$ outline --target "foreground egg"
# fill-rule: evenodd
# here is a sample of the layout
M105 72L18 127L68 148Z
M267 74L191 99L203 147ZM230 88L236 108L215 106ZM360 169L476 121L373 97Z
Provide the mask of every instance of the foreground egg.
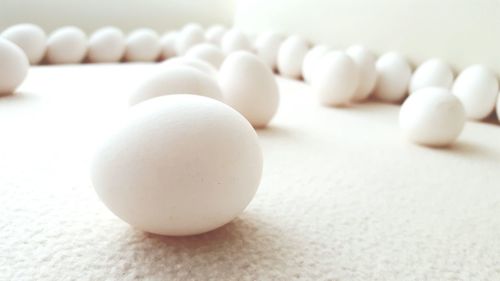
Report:
M248 37L241 31L237 29L233 28L225 33L222 39L221 44L221 48L223 52L227 55L233 52L242 50L245 51L252 52L253 50L252 44Z
M258 36L255 43L255 47L257 56L265 62L271 69L275 70L277 67L277 59L278 53L280 46L284 39L282 35L274 32L267 32Z
M313 82L312 81L313 74L317 69L317 65L321 58L329 52L331 51L331 48L325 45L316 45L308 51L304 58L302 68L302 75L305 81L309 83Z
M220 49L220 48L210 43L203 43L194 46L188 50L185 56L189 58L199 59L211 64L214 67L218 69L222 63L225 57L224 53Z
M376 64L377 80L373 95L379 100L389 102L400 102L405 96L408 90L408 87L411 76L411 68L407 60L400 54L392 52L393 53L386 53L377 60Z
M27 75L29 67L29 62L27 57L25 53L18 46L11 42L5 39L0 38L0 96L1 96L13 93L18 86L23 82Z
M49 64L73 64L80 63L84 58L87 52L87 38L84 32L79 28L72 26L66 26L58 29L51 33L47 41L47 47L46 58Z
M90 37L88 45L88 52L87 56L90 62L99 63L107 63L116 62L120 61L124 54L125 50L125 37L122 31L115 27L104 27L94 32Z
M464 107L458 99L447 89L431 87L418 90L407 98L401 107L399 119L401 129L407 138L412 141L419 144L431 146L445 146L454 142L462 131L466 120Z
M148 28L140 28L142 29L137 29L130 33L126 39L126 45L125 60L131 62L153 62L159 57L161 49L159 38L159 36L156 31Z
M256 133L246 119L233 109L218 101L204 97L189 95L172 95L151 99L132 108L123 124L111 132L109 136L97 150L91 165L91 179L98 196L112 212L129 224L142 230L157 234L175 236L200 234L217 228L231 221L243 211L255 195L261 179L263 160L262 153Z
M488 67L481 65L474 65L463 70L457 78L453 86L452 91L460 100L464 105L467 117L474 120L480 120L486 118L494 109L499 89L499 84L496 75Z
M375 55L363 46L355 45L347 49L346 52L353 60L357 64L359 73L359 84L355 92L353 99L356 101L361 101L367 99L373 91L376 83L376 76L377 76L375 63L376 63Z
M22 49L28 58L31 65L35 65L39 63L43 58L45 54L46 48L46 35L42 28L36 25L32 24L19 24L10 27L3 31L1 35L4 38L12 42Z
M292 35L285 40L281 45L278 54L278 59L277 64L279 73L285 77L296 79L300 79L302 72L302 66L304 58L309 49L309 44L306 40L301 37L296 35Z
M244 51L238 51L228 56L220 68L219 81L224 97L224 101L238 111L256 128L266 127L277 111L279 103L279 92L276 80L270 68L255 55Z
M176 44L175 42L176 50L177 55L183 55L192 47L205 41L204 32L202 27L198 24L191 23L187 25L180 31L178 33L176 37Z
M428 87L438 87L448 89L450 89L453 83L454 76L451 67L444 61L440 59L431 59L424 62L417 68L413 74L410 82L409 91L411 93L417 90Z
M192 67L178 65L178 66L166 68L160 70L142 83L138 87L133 93L129 100L129 104L133 105L152 98L164 95L179 94L191 94L204 96L219 100L222 100L222 94L216 80L208 75Z

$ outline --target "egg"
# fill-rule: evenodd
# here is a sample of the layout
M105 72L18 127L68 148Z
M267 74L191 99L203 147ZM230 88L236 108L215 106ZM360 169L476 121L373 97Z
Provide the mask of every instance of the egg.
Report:
M457 97L452 94L450 90L444 88L428 87L416 91L405 100L400 110L399 120L400 126L405 136L411 141L420 144L430 146L445 146L449 145L455 141L463 130L466 118L464 107Z
M351 57L357 65L359 73L359 84L355 92L353 99L355 101L361 101L367 99L372 93L376 83L377 74L375 65L376 61L375 55L365 47L358 45L349 47L346 51L347 55Z
M240 214L252 200L259 186L262 173L263 161L262 152L257 135L247 120L232 108L218 101L204 97L191 95L172 95L155 98L133 107L128 113L122 124L113 129L96 150L91 165L91 179L97 195L112 212L127 223L141 230L162 235L177 236L200 234L215 229L228 223Z
M252 44L248 37L244 33L238 29L233 28L226 32L223 37L221 43L221 47L224 53L228 55L233 52L241 50L252 52L253 50Z
M43 29L36 25L27 23L25 24L20 24L14 25L8 28L2 32L1 37L5 38L15 44L22 49L28 58L31 65L35 65L39 63L43 58L45 54L46 50L46 42L47 40L46 35Z
M97 63L104 63L119 62L123 56L125 51L125 37L122 31L115 27L103 27L92 34L89 39L88 48L88 52L87 56L89 61Z
M307 52L304 58L302 66L302 75L303 77L306 82L311 83L311 80L313 76L314 71L318 70L317 69L317 64L324 55L331 51L331 48L325 45L316 45Z
M500 121L500 95L499 93L497 102L496 107L496 111L498 120Z
M130 33L126 39L126 43L125 60L131 62L152 62L158 59L161 51L159 36L156 31L148 28L142 28L134 30Z
M0 38L0 96L7 95L13 93L18 86L23 82L27 75L29 67L29 61L26 55L21 48L6 39Z
M280 46L284 39L283 35L273 32L266 32L261 34L256 38L255 47L256 52L257 56L267 64L271 69L275 70L277 67L277 59L278 53Z
M383 55L377 60L376 64L377 80L373 95L379 100L389 102L400 102L405 97L407 92L412 70L407 60L401 55L399 53L391 52Z
M57 29L49 35L47 42L46 58L49 64L76 64L82 62L87 52L87 38L84 32L79 28L72 26L65 26Z
M415 71L412 76L410 81L409 92L411 93L417 90L428 87L439 87L447 89L450 89L453 83L454 76L451 67L442 59L435 58L426 61L421 64Z
M216 69L210 64L202 60L193 58L183 57L177 57L167 60L162 63L161 64L162 67L175 67L179 65L182 65L194 68L208 75L213 78L217 78L218 74Z
M267 126L277 111L279 104L279 92L277 83L273 73L270 68L255 55L244 51L238 51L229 55L223 63L220 69L219 78L219 83L221 87L225 102L237 110L256 128L261 128Z
M178 66L161 69L143 82L137 87L130 97L129 102L130 105L134 105L149 99L164 95L179 94L191 94L204 96L219 100L222 100L222 93L220 88L215 79L200 71L192 67L179 65Z
M220 48L210 43L202 43L195 46L189 49L185 56L191 58L197 59L205 61L209 63L214 67L218 69L224 60L225 56Z
M452 91L460 100L463 104L466 112L467 118L474 120L480 120L485 118L493 112L498 94L499 88L498 80L496 76L490 69L483 65L474 65L463 70L457 78L453 86Z
M313 90L316 94L321 104L329 106L345 106L349 104L353 97L358 86L359 80L359 75L356 63L345 53L337 51L332 51L322 57L321 61L318 65L318 70L314 74L311 85Z
M197 24L189 24L182 29L178 32L176 40L176 53L179 55L183 55L193 46L204 42L205 40L203 28Z
M309 44L306 40L301 37L297 35L293 35L289 37L282 43L278 52L278 57L277 64L279 73L284 77L296 79L300 79L302 74L302 66L304 58L309 49Z
M161 53L160 54L161 59L164 60L169 58L174 57L177 55L176 48L176 44L177 32L173 31L165 34L160 38Z
M208 28L205 32L205 38L207 42L220 46L222 38L227 30L223 25L216 24Z

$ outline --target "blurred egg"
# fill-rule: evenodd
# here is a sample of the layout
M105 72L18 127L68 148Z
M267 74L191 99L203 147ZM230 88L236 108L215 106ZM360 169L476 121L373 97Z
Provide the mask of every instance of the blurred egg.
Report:
M453 83L454 74L451 68L444 60L440 59L431 59L424 62L417 68L413 74L410 82L409 91L411 93L419 89L430 87L438 87L448 89L450 89Z
M46 50L46 35L43 29L36 25L32 24L18 24L12 26L8 28L2 32L1 36L15 44L22 49L28 58L31 65L35 65L39 63L43 58L45 54Z
M82 62L87 52L87 38L84 32L79 28L72 26L67 26L57 29L51 33L47 41L47 45L46 58L49 63L54 64L74 64Z
M115 27L105 27L96 31L90 36L89 43L88 52L87 56L90 62L101 63L105 63L116 62L120 61L124 54L125 50L125 37L122 31Z
M379 100L389 102L400 102L405 97L407 92L412 70L407 60L401 55L394 52L383 54L376 62L377 80L373 95Z
M241 31L237 29L233 28L226 32L223 37L221 43L221 47L223 52L227 55L231 53L236 51L243 50L251 52L253 51L252 44L248 37Z
M15 44L5 39L0 38L0 96L1 96L13 93L18 86L23 82L27 75L29 67L29 62L27 57L23 50Z
M193 58L183 57L177 57L167 60L162 63L161 64L162 67L170 67L174 66L182 65L194 68L208 75L213 78L217 78L218 74L216 69L210 64L202 60Z
M280 46L284 39L283 35L273 32L265 32L260 35L256 38L255 47L257 56L267 64L271 69L275 70L277 67L277 59L278 53Z
M452 91L464 105L467 118L475 120L480 120L485 118L493 112L498 95L499 87L497 77L490 69L483 65L474 65L463 70L457 78L453 86Z
M432 87L428 87L416 91L406 99L401 107L399 119L400 126L405 136L410 140L419 144L431 146L445 146L454 142L463 130L466 118L464 108L460 101L448 89Z
M303 77L306 82L310 83L313 76L314 71L318 70L317 69L317 64L324 55L331 51L331 48L325 45L316 45L307 52L304 58L302 66L302 75Z
M496 111L498 120L500 121L500 93L498 96L496 107Z
M91 166L91 179L98 196L113 213L131 225L147 232L170 236L193 235L213 230L231 221L243 211L253 198L259 186L263 167L263 157L257 134L245 118L235 110L221 102L204 97L191 95L170 95L149 100L130 109L123 123L113 129L96 150Z
M281 45L278 54L278 58L277 62L278 70L281 75L285 77L296 79L300 79L302 72L302 66L304 58L309 49L309 44L306 40L301 37L297 35L292 35L285 40Z
M222 63L225 57L224 53L220 49L220 48L210 43L202 43L195 46L188 50L185 56L190 58L199 59L205 61L209 63L214 67L218 69Z
M244 51L238 51L229 55L223 63L220 69L219 78L219 83L221 87L225 102L237 110L256 128L266 127L277 111L279 103L279 92L277 83L271 69L255 55Z
M347 55L351 57L357 65L359 73L359 84L354 95L354 101L361 101L367 99L373 91L374 87L375 87L377 74L376 71L376 59L375 55L363 46L356 45L349 47L346 51Z
M161 49L159 38L159 36L156 31L148 28L141 28L137 29L130 33L126 39L126 45L125 60L131 62L152 62L156 61L159 57Z
M169 58L174 57L177 55L176 48L176 44L177 32L168 32L160 38L161 53L160 56L162 60L168 59Z
M130 97L129 102L130 105L134 105L143 101L163 95L180 94L189 94L205 96L219 100L222 100L222 95L221 90L215 79L200 71L194 68L187 66L178 65L174 67L163 68L140 84Z
M204 42L205 40L203 28L198 24L188 24L182 29L178 32L176 40L176 51L177 55L183 55L193 46Z
M207 41L207 42L220 46L222 38L227 30L227 28L222 25L217 24L208 28L205 32L205 37Z
M319 98L320 103L329 106L347 106L353 98L359 82L359 75L356 63L345 53L337 51L332 51L322 57L318 65L318 70L314 72L311 85L313 90Z

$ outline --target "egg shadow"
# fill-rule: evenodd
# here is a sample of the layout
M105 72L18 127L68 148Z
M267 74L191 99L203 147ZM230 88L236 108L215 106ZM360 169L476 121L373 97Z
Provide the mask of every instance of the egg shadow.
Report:
M264 138L290 138L294 136L295 134L292 130L286 127L270 125L262 128L256 128L255 130L259 137Z
M437 153L441 153L452 154L457 156L471 159L496 161L500 161L500 155L496 151L489 149L483 145L478 144L461 140L463 141L458 141L446 146L418 146L435 151Z

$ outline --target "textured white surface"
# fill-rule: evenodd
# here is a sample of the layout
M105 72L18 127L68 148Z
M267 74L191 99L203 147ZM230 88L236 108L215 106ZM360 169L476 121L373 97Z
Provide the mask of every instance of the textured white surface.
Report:
M450 149L439 150L416 146L402 139L398 127L398 106L382 104L363 104L346 109L320 108L306 84L280 79L282 106L268 129L259 131L265 158L263 180L256 197L242 216L225 227L204 235L185 238L170 238L147 234L131 228L112 215L98 200L89 182L88 161L96 141L127 108L127 92L152 70L153 66L142 65L101 66L77 66L39 67L31 70L18 95L0 99L0 207L0 280L385 280L500 280L500 146L500 125L468 123L458 143Z

